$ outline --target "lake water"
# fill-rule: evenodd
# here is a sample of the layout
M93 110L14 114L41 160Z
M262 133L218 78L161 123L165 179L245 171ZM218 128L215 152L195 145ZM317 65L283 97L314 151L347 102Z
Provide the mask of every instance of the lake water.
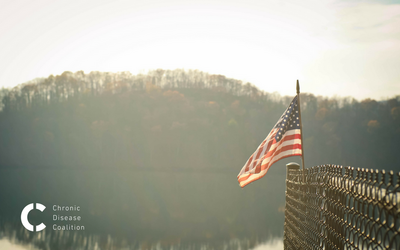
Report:
M197 171L183 171L168 172L147 170L95 169L68 170L62 169L25 169L0 169L0 249L161 249L252 249L256 250L271 249L283 249L283 238L285 176L272 172L260 180L242 189L238 185L236 180L237 170L213 173ZM46 228L39 232L30 232L23 227L20 220L22 208L31 203L41 203L47 208L42 212L36 209L31 210L28 215L29 222L33 225L45 224ZM72 219L80 216L81 220L64 221L58 218L66 216Z
M7 250L38 250L40 249L32 245L22 245L15 242L12 242L8 239L3 239L1 240L0 241L0 249ZM279 238L275 238L268 241L264 243L262 243L251 249L254 250L282 250L284 249L283 244L283 240Z

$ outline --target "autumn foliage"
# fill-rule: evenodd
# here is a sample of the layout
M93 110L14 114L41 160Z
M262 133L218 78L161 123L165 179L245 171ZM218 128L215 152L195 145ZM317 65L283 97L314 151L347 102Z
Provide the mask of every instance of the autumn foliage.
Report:
M268 133L290 101L293 96L285 97L261 91L252 85L220 75L211 75L195 70L158 70L134 76L128 72L113 73L105 72L65 72L60 75L34 80L11 89L2 89L2 111L0 115L0 167L21 166L26 167L89 167L152 168L221 169L240 169L249 156ZM305 93L301 95L305 157L308 166L329 163L368 168L400 168L400 161L396 154L400 147L400 96L382 102L369 99L359 102L352 98L327 98Z

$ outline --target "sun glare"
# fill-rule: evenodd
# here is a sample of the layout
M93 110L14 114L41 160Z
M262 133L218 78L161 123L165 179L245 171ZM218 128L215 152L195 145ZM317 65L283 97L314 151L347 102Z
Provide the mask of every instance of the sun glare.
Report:
M293 83L298 79L302 82L303 90L318 95L348 95L347 85L356 90L368 85L370 91L355 91L356 98L364 98L368 95L383 95L398 91L398 87L393 87L399 76L396 66L400 49L395 35L399 20L396 15L400 12L400 6L371 3L349 3L334 1L320 1L306 0L300 4L295 1L266 1L236 2L228 4L224 2L192 1L129 3L75 3L75 7L53 4L36 7L29 5L25 6L38 11L25 16L22 10L6 17L16 22L12 26L0 24L1 37L0 45L8 49L0 63L0 79L2 86L14 86L38 77L60 74L65 71L130 71L134 74L153 69L196 69L214 74L220 74L254 84L260 89L270 92L278 92L284 95L293 95ZM377 80L385 82L387 89L377 84ZM371 15L374 11L385 16Z

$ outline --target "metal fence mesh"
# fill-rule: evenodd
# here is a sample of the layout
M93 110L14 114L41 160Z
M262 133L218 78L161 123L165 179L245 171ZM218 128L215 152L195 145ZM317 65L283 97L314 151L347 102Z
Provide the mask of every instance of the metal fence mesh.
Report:
M380 249L400 249L400 173L394 175L392 171L387 173L383 170L356 169L349 167L330 165L324 165L306 169L303 176L303 171L295 169L288 169L286 184L286 202L284 232L284 249Z

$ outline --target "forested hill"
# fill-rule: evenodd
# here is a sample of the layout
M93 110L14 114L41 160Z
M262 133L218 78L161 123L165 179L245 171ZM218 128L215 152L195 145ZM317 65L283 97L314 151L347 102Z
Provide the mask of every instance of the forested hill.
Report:
M274 125L293 97L282 97L277 94L264 93L248 83L218 75L212 75L194 70L159 70L146 74L132 75L126 72L117 73L99 72L65 72L60 75L37 79L9 90L5 89L1 91L2 104L0 116L0 168L32 168L36 167L53 168L122 168L151 169L159 171L231 171L236 174ZM400 171L400 96L380 102L369 99L359 102L351 98L333 98L317 97L311 94L301 94L301 101L306 164L310 166L330 163L363 168L379 168Z

